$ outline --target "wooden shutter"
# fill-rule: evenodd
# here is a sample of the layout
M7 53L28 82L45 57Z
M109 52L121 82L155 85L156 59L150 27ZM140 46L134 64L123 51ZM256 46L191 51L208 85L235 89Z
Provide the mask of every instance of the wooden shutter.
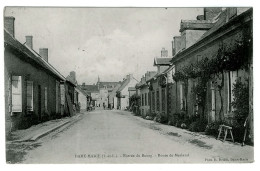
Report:
M61 100L60 98L61 102L61 105L65 105L65 89L64 84L61 84L60 87L60 92Z
M59 83L60 82L56 81L56 94L55 98L56 96L56 102L55 100L56 104L56 113L59 113Z
M44 89L44 95L45 107L46 112L47 110L47 90L48 90L46 86Z
M22 112L22 91L21 84L22 86L21 81L21 76L12 76L12 112Z
M27 111L33 111L33 82L31 81L26 81L26 88L27 90L26 95L27 107L26 105Z

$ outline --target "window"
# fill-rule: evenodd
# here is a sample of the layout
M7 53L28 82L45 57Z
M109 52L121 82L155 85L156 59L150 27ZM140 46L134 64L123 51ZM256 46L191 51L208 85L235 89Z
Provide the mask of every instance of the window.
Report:
M11 111L12 113L17 112L22 112L22 97L21 80L21 76L12 76L11 83L12 86L11 91Z
M228 111L232 111L234 110L231 105L232 101L233 103L234 97L232 91L234 87L235 81L236 83L237 75L238 75L237 71L231 71L227 73L228 75L228 86L227 84L228 88L228 105L227 103L228 107L227 106L228 110Z
M165 93L165 88L163 88L162 91L162 97L161 95L162 99L161 101L162 103L162 111L165 111L166 107Z
M59 83L60 82L56 81L56 113L59 113Z
M33 82L31 81L26 81L26 90L27 88L26 93L26 99L27 103L26 108L27 111L33 111Z
M214 111L215 111L215 91L213 83L211 81L211 110Z
M155 108L155 92L153 90L152 95L152 109L154 112Z
M142 97L141 102L141 106L144 106L144 94L142 94L141 99Z
M181 110L186 110L186 100L184 94L184 87L182 83L180 85L180 100Z
M160 109L160 105L159 100L160 102L159 95L159 89L157 89L156 94L156 110L159 111Z
M145 93L145 107L147 104L147 93Z
M65 105L65 89L64 84L61 84L60 87L60 93L61 99L60 97L61 103L61 105Z
M48 90L46 86L44 89L44 105L46 112L47 110L47 95L48 93L47 92Z
M179 89L180 93L180 99L181 111L184 107L183 100L183 86L181 83L179 88L180 90Z

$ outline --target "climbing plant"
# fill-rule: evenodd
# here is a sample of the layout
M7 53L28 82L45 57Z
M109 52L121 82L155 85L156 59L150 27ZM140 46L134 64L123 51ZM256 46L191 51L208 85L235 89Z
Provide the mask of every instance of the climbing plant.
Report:
M237 80L234 85L234 88L232 92L234 97L233 101L231 104L234 109L235 118L238 122L238 123L242 125L246 119L247 115L248 117L249 109L249 89L248 84L244 83L241 82L241 80Z
M206 57L198 62L187 65L175 72L172 77L176 81L182 81L187 87L188 79L198 78L197 86L194 86L192 90L195 95L197 95L197 104L202 107L202 113L204 113L206 97L207 84L210 79L216 77L221 82L215 82L218 91L220 96L221 107L219 112L220 120L224 119L221 113L223 113L223 105L222 90L224 86L224 72L233 71L240 69L248 69L248 65L252 57L252 34L251 30L245 27L243 30L242 35L236 40L228 44L222 43L219 46L217 53L209 59Z

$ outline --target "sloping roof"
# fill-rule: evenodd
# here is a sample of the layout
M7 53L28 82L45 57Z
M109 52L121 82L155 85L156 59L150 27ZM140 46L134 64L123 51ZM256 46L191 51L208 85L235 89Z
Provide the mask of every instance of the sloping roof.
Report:
M69 75L66 77L66 80L73 84L73 85L77 86L77 81L74 81L72 77Z
M227 12L226 10L222 12L217 16L216 17L215 19L217 20L212 28L203 34L202 36L197 42L203 39L217 30L221 27L226 23Z
M147 82L153 81L152 80L157 78L157 76L161 73L158 73L151 78L146 81Z
M113 89L111 93L114 94L112 93L116 93L121 85L121 84L118 83Z
M29 48L25 45L21 43L11 35L8 31L4 29L4 38L5 46L10 46L20 53L25 55L23 56L19 56L21 59L31 63L35 63L48 71L60 79L64 81L65 81L65 77L54 68L51 64L46 61L36 52L32 49Z
M212 41L215 40L211 38L218 34L218 32L220 32L227 28L230 28L235 29L234 24L235 23L241 23L242 25L241 21L247 17L253 16L252 15L253 10L251 7L250 9L239 15L235 17L228 21L226 19L227 15L227 11L226 10L224 11L219 15L215 18L219 21L216 21L214 26L212 28L202 35L202 37L194 44L188 48L177 54L172 58L171 62L174 63L175 63L183 58L187 53L191 53L192 51L193 50L200 46L205 42L209 40ZM210 39L209 39L210 35L211 37Z
M98 87L97 85L81 85L81 87L84 91L88 93L88 92L92 93L90 92L99 92Z
M80 92L86 96L90 95L82 89L81 86L77 85L76 89L80 91Z
M129 86L128 91L136 91L136 88L134 87L130 87Z
M122 83L120 87L119 87L117 91L121 91L129 84L130 80L131 79L125 79Z
M109 92L113 91L114 87L115 87L120 83L118 82L97 82L97 85L99 85L99 89L106 87L106 88Z
M120 82L98 82L100 86L101 87L108 86L106 87L111 86L111 87L114 86L114 87Z
M157 57L155 58L154 59L154 65L169 65L172 63L170 62L172 58L166 57Z

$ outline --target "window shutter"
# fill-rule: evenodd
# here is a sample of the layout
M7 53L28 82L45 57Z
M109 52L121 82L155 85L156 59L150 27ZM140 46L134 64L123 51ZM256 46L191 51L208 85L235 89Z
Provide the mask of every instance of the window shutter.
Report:
M27 103L27 111L33 111L33 82L31 81L27 81L26 84L27 91L26 95Z
M22 95L21 80L21 76L12 76L12 112L22 112Z
M44 94L45 105L45 109L47 112L47 87L45 87L44 92L45 96Z
M61 102L61 105L65 105L65 89L64 84L61 84L60 87L60 92L61 100L60 98Z

